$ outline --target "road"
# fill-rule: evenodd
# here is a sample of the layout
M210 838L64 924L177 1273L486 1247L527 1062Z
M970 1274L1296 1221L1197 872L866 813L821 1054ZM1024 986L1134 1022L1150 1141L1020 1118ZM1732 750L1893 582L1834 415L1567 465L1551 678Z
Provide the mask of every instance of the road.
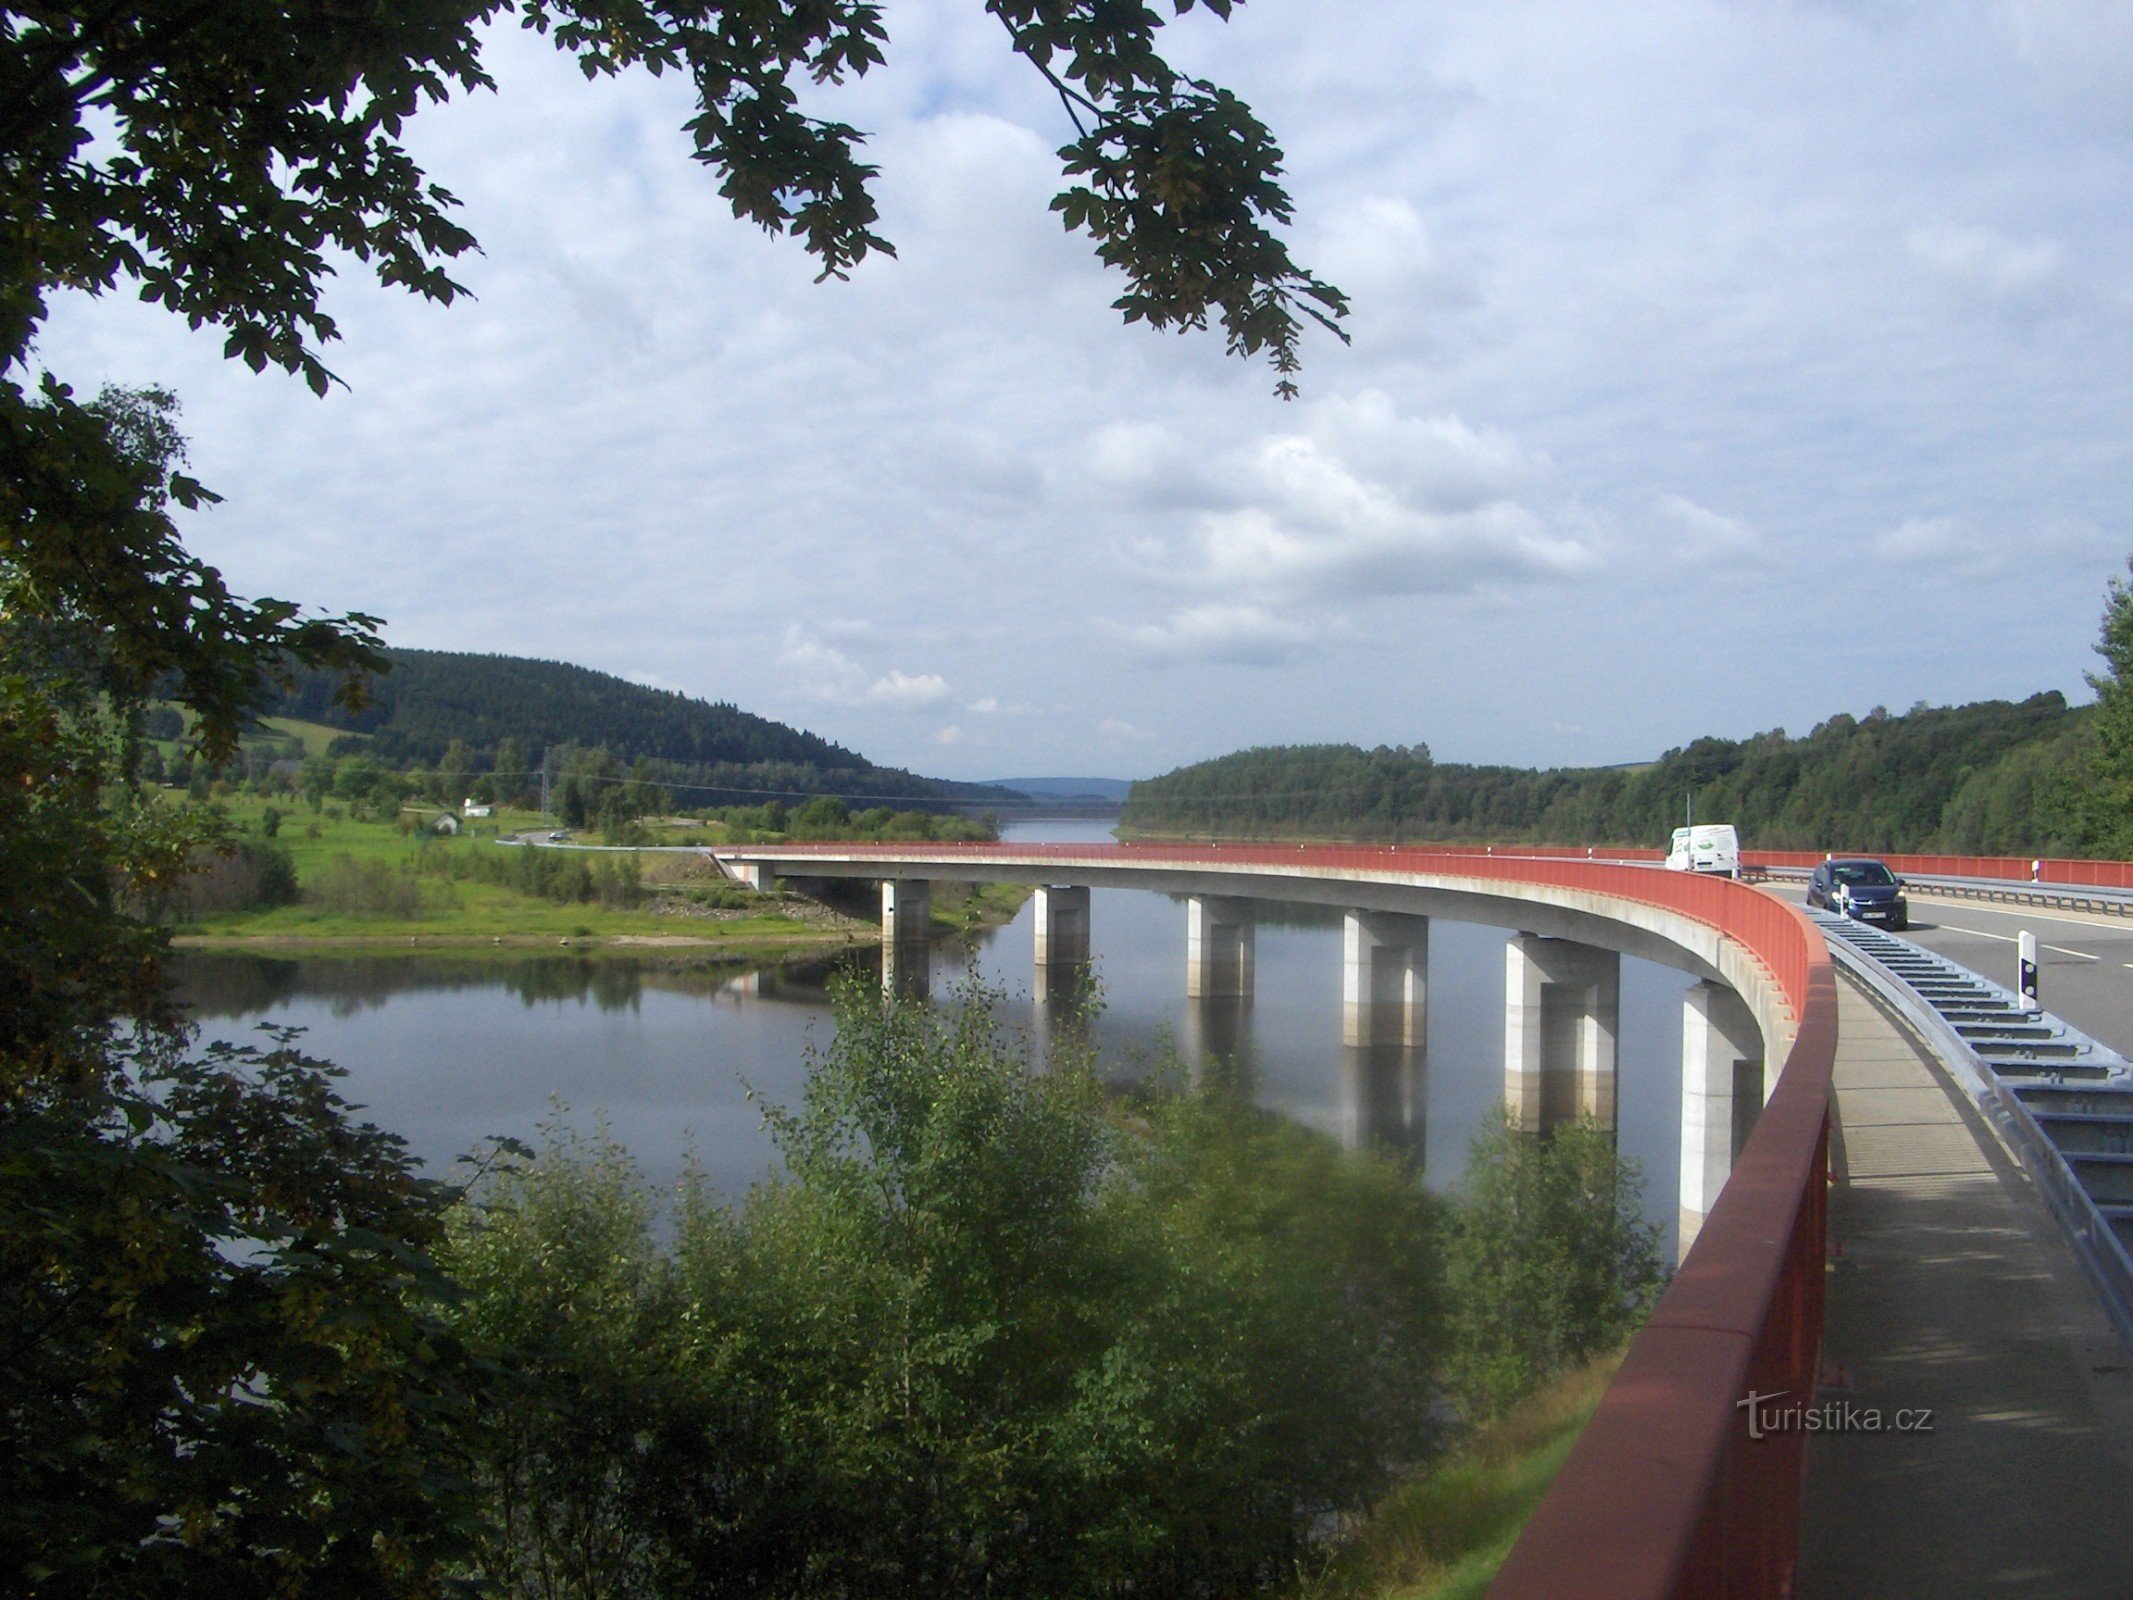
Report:
M2045 1008L2103 1043L2133 1059L2133 920L2067 911L1992 909L1973 901L1934 897L1913 885L1909 893L1912 921L1904 936L2011 989L2015 982L2017 935L2026 928L2040 941L2040 998ZM1772 885L1772 889L1798 902L1804 896L1803 885Z

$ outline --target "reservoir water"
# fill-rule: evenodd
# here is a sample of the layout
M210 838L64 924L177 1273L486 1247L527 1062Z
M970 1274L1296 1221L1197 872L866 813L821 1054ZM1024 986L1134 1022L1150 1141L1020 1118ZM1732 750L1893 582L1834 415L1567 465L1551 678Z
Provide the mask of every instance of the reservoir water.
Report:
M526 958L189 956L178 963L179 988L208 1038L242 1039L259 1022L304 1028L303 1048L346 1069L342 1093L438 1168L492 1135L533 1139L543 1123L607 1128L657 1186L668 1187L692 1158L719 1191L735 1198L776 1166L760 1103L796 1104L804 1087L809 1050L829 1040L828 959L759 970L692 959L557 955ZM1097 889L1091 898L1092 958L1103 997L1093 1034L1105 1074L1131 1080L1179 1050L1189 1071L1218 1073L1262 1104L1346 1142L1368 1140L1399 1149L1435 1188L1457 1182L1470 1139L1502 1099L1505 930L1438 919L1431 922L1427 1046L1422 1052L1344 1048L1341 1030L1342 931L1337 911L1260 904L1254 994L1248 1001L1185 999L1185 904L1164 894ZM1672 1236L1676 1214L1682 973L1626 956L1622 966L1617 1143L1644 1170L1646 1215ZM1033 1029L1032 930L1028 906L1010 924L933 950L933 994L945 1004L965 972L1008 995L1002 1014L1013 1027ZM1014 840L1108 838L1101 825L1029 823L1009 830ZM870 947L845 958L879 963Z

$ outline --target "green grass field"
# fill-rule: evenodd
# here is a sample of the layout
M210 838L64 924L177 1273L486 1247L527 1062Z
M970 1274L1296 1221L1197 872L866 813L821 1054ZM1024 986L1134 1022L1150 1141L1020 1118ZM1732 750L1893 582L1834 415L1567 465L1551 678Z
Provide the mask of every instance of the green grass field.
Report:
M863 931L835 924L792 903L766 899L746 915L711 918L607 907L596 903L560 904L504 887L431 871L453 854L500 850L498 836L542 830L546 825L534 811L500 807L491 818L471 821L459 837L432 837L420 824L442 807L404 813L412 828L352 818L344 805L330 800L316 813L305 802L232 795L219 800L239 833L257 837L269 806L281 814L274 842L288 850L300 887L311 888L339 862L374 863L411 875L424 901L419 915L357 914L306 902L267 910L208 914L176 930L181 943L208 948L263 944L361 946L367 945L612 944L637 947L648 941L755 952L848 943ZM983 887L966 902L944 898L934 918L942 927L961 930L1006 921L1030 892L1020 885ZM646 882L720 880L690 857L650 854L637 857ZM711 844L722 828L665 830L676 842Z
M297 739L302 744L305 758L322 756L333 741L342 738L362 739L368 736L352 734L345 730L292 718L271 717L260 719L262 725L274 732Z

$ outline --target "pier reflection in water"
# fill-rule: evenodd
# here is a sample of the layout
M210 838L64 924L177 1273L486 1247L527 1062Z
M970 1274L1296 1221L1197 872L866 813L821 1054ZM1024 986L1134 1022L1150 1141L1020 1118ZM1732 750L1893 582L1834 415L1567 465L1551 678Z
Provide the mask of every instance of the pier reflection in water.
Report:
M444 1163L490 1134L526 1137L563 1102L578 1126L600 1117L659 1185L672 1182L690 1151L718 1191L736 1196L775 1165L759 1102L797 1103L811 1046L827 1043L829 960L759 970L699 961L558 956L533 959L193 957L180 962L181 989L213 1036L236 1037L253 1018L305 1026L307 1048L349 1070L344 1093L431 1163ZM1186 907L1165 895L1099 889L1087 897L1094 994L1082 994L1060 962L1036 967L1030 908L1008 927L966 942L898 949L887 976L899 988L943 998L970 976L1006 994L1004 1021L1027 1032L1040 1070L1064 1030L1086 1030L1107 1076L1130 1082L1175 1052L1195 1079L1213 1078L1345 1143L1380 1145L1419 1165L1433 1187L1457 1181L1469 1140L1502 1100L1506 932L1436 919L1427 928L1427 1022L1412 1043L1396 1028L1359 1029L1343 1011L1343 926L1337 911L1256 905L1254 994L1185 996ZM1623 961L1618 1143L1645 1168L1648 1216L1670 1229L1675 1220L1682 974L1636 960ZM850 953L874 981L884 977L878 945Z

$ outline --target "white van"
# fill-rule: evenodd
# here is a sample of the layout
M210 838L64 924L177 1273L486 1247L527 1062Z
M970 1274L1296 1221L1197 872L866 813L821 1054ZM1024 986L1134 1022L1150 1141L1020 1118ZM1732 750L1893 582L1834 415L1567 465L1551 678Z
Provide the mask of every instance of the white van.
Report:
M1716 873L1735 878L1740 877L1740 848L1736 829L1732 824L1682 826L1674 830L1666 866L1672 870Z

